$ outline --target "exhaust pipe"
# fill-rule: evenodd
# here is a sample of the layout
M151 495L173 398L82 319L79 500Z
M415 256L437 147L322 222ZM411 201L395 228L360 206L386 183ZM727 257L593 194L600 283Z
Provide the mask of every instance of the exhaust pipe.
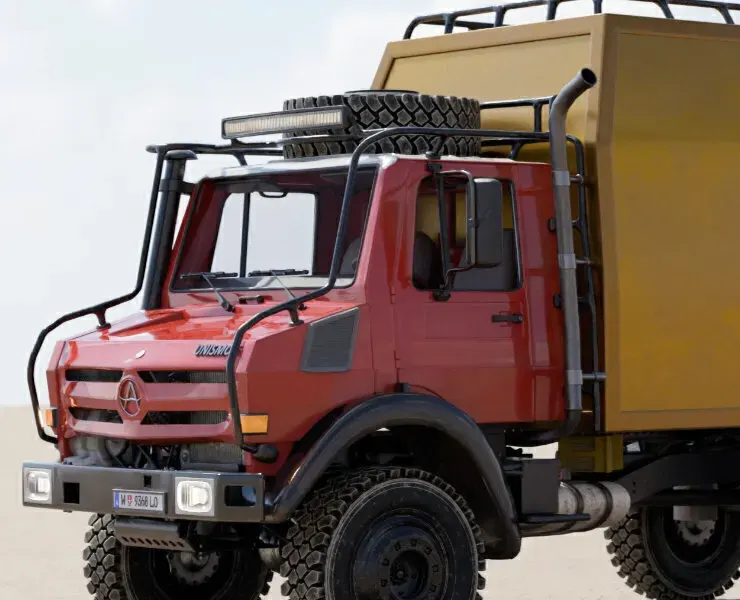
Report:
M526 537L554 535L589 531L597 528L615 526L626 517L631 507L631 498L626 488L613 482L590 483L586 482L561 482L558 495L558 516L566 517L582 515L587 518L569 521L565 518L561 520L552 519L550 523L523 526L522 533Z
M557 95L550 106L549 125L555 208L555 219L562 306L564 317L565 341L565 420L559 428L527 435L527 445L540 445L554 442L573 433L580 422L582 407L582 389L583 377L581 363L580 325L576 279L576 259L574 249L570 189L570 174L567 157L566 119L568 111L576 99L597 83L597 77L593 71L584 67Z

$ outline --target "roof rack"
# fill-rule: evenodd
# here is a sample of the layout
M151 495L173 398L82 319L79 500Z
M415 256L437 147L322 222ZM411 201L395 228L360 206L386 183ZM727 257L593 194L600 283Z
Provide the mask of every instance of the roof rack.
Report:
M542 6L547 6L546 21L555 20L557 11L560 4L575 0L521 0L507 4L420 16L413 19L407 27L404 34L403 39L410 39L415 29L420 25L435 25L444 27L444 34L452 34L455 27L465 28L470 31L505 26L504 19L506 13L512 10ZM709 9L718 11L726 24L737 24L732 15L733 10L740 12L740 4L708 0L632 0L630 1L654 4L660 8L664 16L669 19L676 19L670 6L680 6ZM486 14L494 14L493 23L471 20L465 20L464 17L478 16ZM603 10L603 0L592 0L593 6L593 14L601 14Z
M251 143L244 143L237 140L232 140L231 143L221 145L197 143L172 143L159 145L155 144L146 146L146 151L150 153L165 155L169 152L181 150L194 152L195 154L214 155L232 155L242 165L246 164L244 156L282 156L283 153L279 145L275 142Z

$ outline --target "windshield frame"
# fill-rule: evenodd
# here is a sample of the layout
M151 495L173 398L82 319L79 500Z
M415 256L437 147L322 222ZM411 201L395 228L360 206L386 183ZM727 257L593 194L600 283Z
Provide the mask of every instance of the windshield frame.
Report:
M196 210L206 188L213 190L215 186L246 184L251 178L269 175L288 175L303 172L335 174L340 173L349 175L349 157L341 156L277 161L260 165L225 168L200 180L197 185L197 193L192 196L178 236L176 254L167 285L168 295L206 294L215 296L214 290L207 286L175 287L181 273L183 257L191 231ZM322 275L279 275L282 285L272 276L236 277L230 278L212 279L214 287L222 293L237 293L252 292L256 294L304 290L309 291L323 288L329 280L329 273ZM368 195L367 207L363 216L358 257L362 255L366 237L367 227L380 174L387 165L377 156L364 156L355 173L374 173ZM355 269L352 277L336 277L334 289L348 289L356 283L359 269ZM261 282L270 280L274 283L266 285L245 285L246 281ZM331 249L336 243L338 232L336 231ZM277 268L288 268L293 265L282 265ZM318 203L317 199L315 209L318 213ZM315 221L314 228L319 224Z

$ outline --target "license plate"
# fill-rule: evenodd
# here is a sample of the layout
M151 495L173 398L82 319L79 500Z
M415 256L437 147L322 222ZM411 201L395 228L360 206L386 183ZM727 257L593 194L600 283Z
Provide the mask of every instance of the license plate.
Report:
M124 490L113 490L113 506L114 510L119 510L154 513L164 513L165 507L165 496L163 492L148 492Z

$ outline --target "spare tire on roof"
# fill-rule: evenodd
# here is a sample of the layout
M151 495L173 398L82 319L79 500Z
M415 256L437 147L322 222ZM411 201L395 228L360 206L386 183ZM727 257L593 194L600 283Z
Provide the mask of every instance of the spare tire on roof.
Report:
M316 107L346 105L350 110L350 123L348 127L332 129L329 133L335 136L350 135L353 139L345 141L318 141L297 143L285 142L283 148L285 158L337 155L351 153L357 146L364 130L403 126L473 129L480 128L480 105L476 99L420 94L416 92L389 90L373 90L369 91L352 91L341 95L297 98L284 101L283 111ZM424 135L401 135L386 137L368 148L367 153L425 154L439 137ZM480 137L466 136L449 136L442 153L457 156L477 156L480 152L481 142ZM284 134L286 138L316 135L316 132L295 131Z

